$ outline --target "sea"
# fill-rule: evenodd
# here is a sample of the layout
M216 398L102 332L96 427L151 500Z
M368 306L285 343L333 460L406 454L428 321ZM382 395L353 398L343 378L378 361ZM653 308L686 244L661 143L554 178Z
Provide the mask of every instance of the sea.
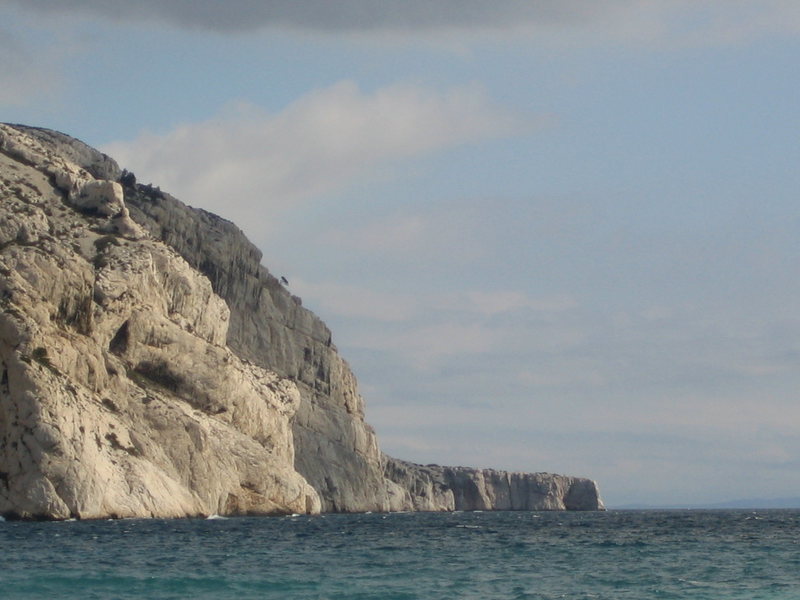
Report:
M0 522L0 597L4 599L313 599L317 600L398 599L648 599L768 600L800 599L800 510L655 511L609 511L603 512L481 512L358 514L170 520L127 520L47 522Z

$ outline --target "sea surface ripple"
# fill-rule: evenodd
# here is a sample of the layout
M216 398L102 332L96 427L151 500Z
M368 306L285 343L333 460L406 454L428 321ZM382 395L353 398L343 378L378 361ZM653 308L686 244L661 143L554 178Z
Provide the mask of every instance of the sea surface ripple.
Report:
M776 600L800 598L800 511L793 510L731 511L614 511L590 513L527 512L419 513L305 516L200 520L133 520L50 522L0 522L0 598L11 600L37 598L84 599L302 599L324 600L465 598L470 599L617 599Z

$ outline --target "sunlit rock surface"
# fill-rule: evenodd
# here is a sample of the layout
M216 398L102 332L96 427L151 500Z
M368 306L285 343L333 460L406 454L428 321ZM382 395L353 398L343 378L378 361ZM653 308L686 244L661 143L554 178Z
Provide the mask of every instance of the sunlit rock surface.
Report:
M127 215L119 182L93 179L94 175L68 159L58 144L44 143L30 133L3 126L0 130L0 364L0 513L19 517L70 518L292 513L319 512L319 496L295 469L290 422L301 400L295 383L240 358L225 345L230 311L205 278L165 244L149 238L136 223L122 230L113 228L114 218Z
M208 212L188 207L157 188L138 184L110 158L62 133L0 124L0 514L23 517L185 516L215 514L261 514L414 510L602 510L595 482L574 477L415 465L384 456L364 415L364 404L349 366L337 353L329 329L261 265L261 254L233 224Z

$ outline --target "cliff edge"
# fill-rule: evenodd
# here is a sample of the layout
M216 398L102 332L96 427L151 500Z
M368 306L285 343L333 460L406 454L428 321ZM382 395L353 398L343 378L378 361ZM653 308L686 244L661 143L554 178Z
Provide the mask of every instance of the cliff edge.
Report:
M353 373L334 347L330 330L261 265L261 254L232 223L205 211L191 208L155 187L140 184L109 157L64 134L31 127L0 124L0 515L27 518L95 518L111 516L171 516L420 510L602 510L597 484L587 479L550 475L414 465L382 455L374 432L364 419L364 405Z

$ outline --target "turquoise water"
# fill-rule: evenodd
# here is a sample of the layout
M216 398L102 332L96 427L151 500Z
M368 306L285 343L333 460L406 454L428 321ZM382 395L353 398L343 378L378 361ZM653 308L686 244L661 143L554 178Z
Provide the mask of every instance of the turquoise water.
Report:
M121 599L143 598L240 599L452 599L679 599L800 599L800 511L611 511L603 513L492 513L328 515L320 517L242 518L207 520L137 520L78 522L0 522L0 598Z

